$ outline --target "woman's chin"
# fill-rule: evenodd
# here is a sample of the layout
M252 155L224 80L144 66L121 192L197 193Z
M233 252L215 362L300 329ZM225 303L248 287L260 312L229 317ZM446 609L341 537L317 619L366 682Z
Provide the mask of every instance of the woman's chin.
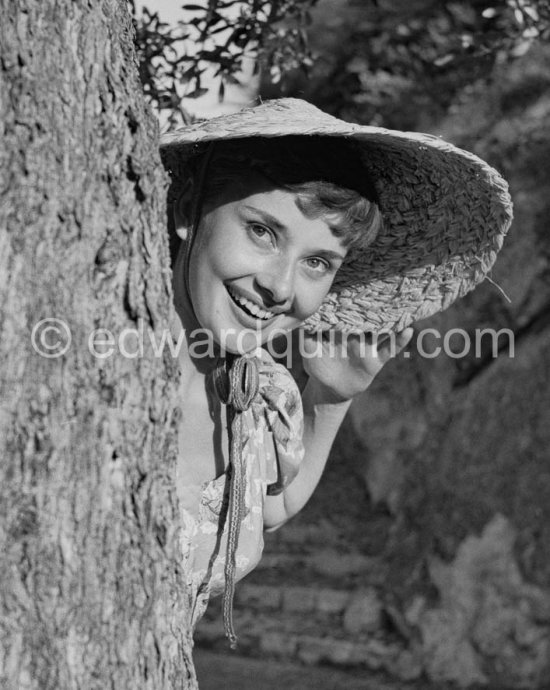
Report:
M241 355L248 354L254 351L264 343L266 339L265 335L260 330L230 330L228 329L221 332L219 338L216 338L217 343L221 350L236 355Z
M252 322L255 327L246 326L231 319L224 320L222 325L221 319L214 319L206 317L203 321L200 329L201 335L201 340L208 340L218 356L227 353L234 355L243 355L251 353L275 340L279 341L283 338L288 338L291 331L300 326L302 322L297 320L290 321L279 317L272 319L272 323L266 324L260 321Z

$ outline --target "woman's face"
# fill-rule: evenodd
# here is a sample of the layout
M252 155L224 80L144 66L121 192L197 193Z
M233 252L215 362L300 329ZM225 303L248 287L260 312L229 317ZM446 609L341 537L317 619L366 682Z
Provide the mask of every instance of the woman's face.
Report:
M256 177L230 185L216 202L205 205L191 252L189 272L189 291L193 309L201 327L208 330L228 351L247 351L257 344L265 343L282 332L293 330L318 309L330 288L336 272L346 256L346 250L329 226L330 217L307 218L296 204L297 194L279 188L263 178ZM255 331L255 339L245 334Z

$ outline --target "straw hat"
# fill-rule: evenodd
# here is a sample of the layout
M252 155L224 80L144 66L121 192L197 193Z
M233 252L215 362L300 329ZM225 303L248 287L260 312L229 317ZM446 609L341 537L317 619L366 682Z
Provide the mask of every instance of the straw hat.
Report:
M298 99L287 98L267 102L234 114L214 118L165 134L161 139L161 151L167 169L178 168L178 161L200 152L202 143L247 137L280 137L290 135L312 135L342 138L356 146L377 192L384 225L376 240L365 250L341 266L330 291L318 311L303 324L309 332L333 329L350 332L401 330L415 321L445 309L480 283L492 267L512 219L512 206L506 183L494 169L478 157L430 135L395 131L343 122Z

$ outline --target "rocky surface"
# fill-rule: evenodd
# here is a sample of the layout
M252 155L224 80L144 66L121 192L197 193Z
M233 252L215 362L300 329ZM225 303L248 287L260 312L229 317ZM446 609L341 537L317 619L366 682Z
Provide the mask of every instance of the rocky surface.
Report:
M229 653L217 653L199 649L194 656L201 690L280 690L281 686L289 690L408 690L411 686L388 681L378 674L368 677L362 672L343 670L328 666L314 667L268 659L253 659ZM423 683L415 686L419 690L444 690L443 686L436 687Z

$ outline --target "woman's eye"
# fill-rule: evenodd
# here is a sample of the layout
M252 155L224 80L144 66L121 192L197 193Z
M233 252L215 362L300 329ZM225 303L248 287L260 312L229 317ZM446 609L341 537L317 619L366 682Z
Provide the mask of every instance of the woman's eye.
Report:
M260 224L256 223L249 223L248 226L249 231L252 235L254 237L264 242L271 242L272 238L271 231L266 227Z
M329 263L324 259L316 257L312 257L307 259L307 263L308 267L316 272L328 272L331 267Z

